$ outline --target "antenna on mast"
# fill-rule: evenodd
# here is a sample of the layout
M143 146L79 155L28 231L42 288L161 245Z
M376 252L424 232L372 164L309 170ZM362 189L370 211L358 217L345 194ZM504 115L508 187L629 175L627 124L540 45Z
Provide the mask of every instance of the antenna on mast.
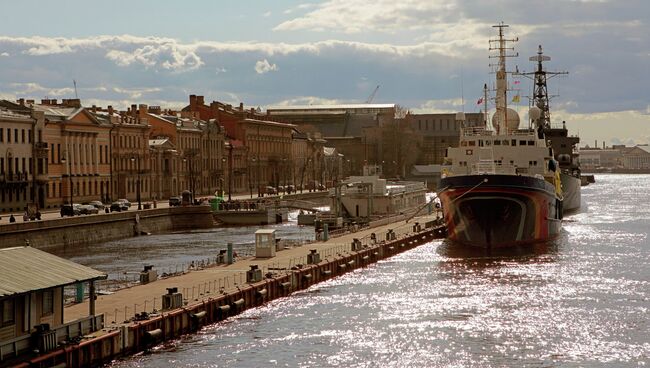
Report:
M78 99L78 95L77 90L76 80L74 79L73 78L73 82L75 94L75 98Z

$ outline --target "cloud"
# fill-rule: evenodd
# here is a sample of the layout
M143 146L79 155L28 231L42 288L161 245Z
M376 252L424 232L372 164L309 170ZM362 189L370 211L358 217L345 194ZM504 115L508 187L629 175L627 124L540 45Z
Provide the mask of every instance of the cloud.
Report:
M269 17L273 14L272 13L271 11L266 11L268 12L263 13L263 17Z
M162 91L160 88L127 88L113 87L112 90L117 93L127 95L133 99L137 99L142 97L144 95Z
M10 54L6 52L2 52L1 54L0 52L0 56L6 57L10 56Z
M333 30L345 33L358 33L370 31L391 32L400 30L429 28L432 24L441 23L446 23L448 19L458 19L457 1L449 0L433 0L428 1L412 0L395 1L391 0L378 0L371 2L363 0L331 0L318 5L314 4L303 4L297 8L285 10L285 14L292 14L298 9L308 9L315 6L316 9L306 14L284 22L275 27L275 31L288 31L305 30L320 31Z
M36 94L42 96L54 97L65 96L70 96L74 94L74 89L70 87L51 88L40 85L39 83L30 82L28 83L11 83L10 86L14 88L15 95L32 95Z
M294 106L309 105L327 105L340 104L350 102L338 99L331 99L314 96L298 96L270 104L267 108L280 107Z
M181 45L175 43L154 44L146 45L131 51L111 50L106 53L106 57L120 66L128 66L135 63L139 63L147 68L158 66L168 70L177 71L186 71L196 69L204 64L201 59L191 47Z
M255 71L259 74L263 74L271 71L275 71L279 70L279 69L276 64L270 64L266 59L262 60L258 60L255 65Z

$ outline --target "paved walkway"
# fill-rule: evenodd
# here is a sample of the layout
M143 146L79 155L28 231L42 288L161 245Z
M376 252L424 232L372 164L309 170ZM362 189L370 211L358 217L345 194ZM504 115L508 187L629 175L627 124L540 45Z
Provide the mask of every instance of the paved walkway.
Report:
M338 254L350 253L352 239L356 238L361 240L363 244L371 244L370 234L375 232L377 240L385 239L385 233L391 228L399 238L411 231L414 222L424 223L435 219L435 215L416 217L408 222L400 221L377 227L346 234L330 239L326 242L317 242L298 247L282 250L276 253L276 257L268 259L249 258L237 261L231 265L222 265L194 271L181 275L158 280L149 284L136 286L118 291L109 295L98 295L96 302L96 314L105 314L107 326L113 322L120 323L133 316L135 312L150 311L161 308L161 296L166 293L166 288L177 287L179 291L183 293L183 297L191 302L216 295L219 290L229 291L246 282L245 272L250 269L250 265L256 264L262 269L264 274L270 270L274 272L285 272L275 270L283 268L287 269L296 264L306 264L306 259L310 249L317 249L323 260L334 257ZM64 319L69 321L88 316L89 312L88 300L84 302L65 308Z

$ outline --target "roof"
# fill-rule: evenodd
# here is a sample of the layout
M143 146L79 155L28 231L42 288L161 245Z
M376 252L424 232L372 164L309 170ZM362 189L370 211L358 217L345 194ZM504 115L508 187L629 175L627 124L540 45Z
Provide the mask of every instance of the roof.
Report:
M395 104L342 104L338 105L335 104L331 105L313 105L291 106L278 106L270 107L266 110L269 112L277 111L300 110L337 110L360 109L390 109L395 108Z
M260 229L256 231L255 234L272 234L276 232L276 230L274 229Z
M97 279L104 279L108 276L104 273L28 246L17 247L0 249L0 298L7 296L72 284L79 282Z

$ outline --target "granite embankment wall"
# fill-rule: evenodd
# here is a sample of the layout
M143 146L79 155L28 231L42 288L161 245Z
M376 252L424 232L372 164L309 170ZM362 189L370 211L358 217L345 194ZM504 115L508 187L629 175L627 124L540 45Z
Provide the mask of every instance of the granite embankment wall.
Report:
M27 240L32 247L44 250L55 247L89 244L126 238L136 235L138 231L142 232L155 233L187 229L206 228L214 226L211 210L209 206L191 206L187 207L176 207L144 210L86 216L70 217L41 221L36 221L3 225L0 229L0 248L25 245Z

